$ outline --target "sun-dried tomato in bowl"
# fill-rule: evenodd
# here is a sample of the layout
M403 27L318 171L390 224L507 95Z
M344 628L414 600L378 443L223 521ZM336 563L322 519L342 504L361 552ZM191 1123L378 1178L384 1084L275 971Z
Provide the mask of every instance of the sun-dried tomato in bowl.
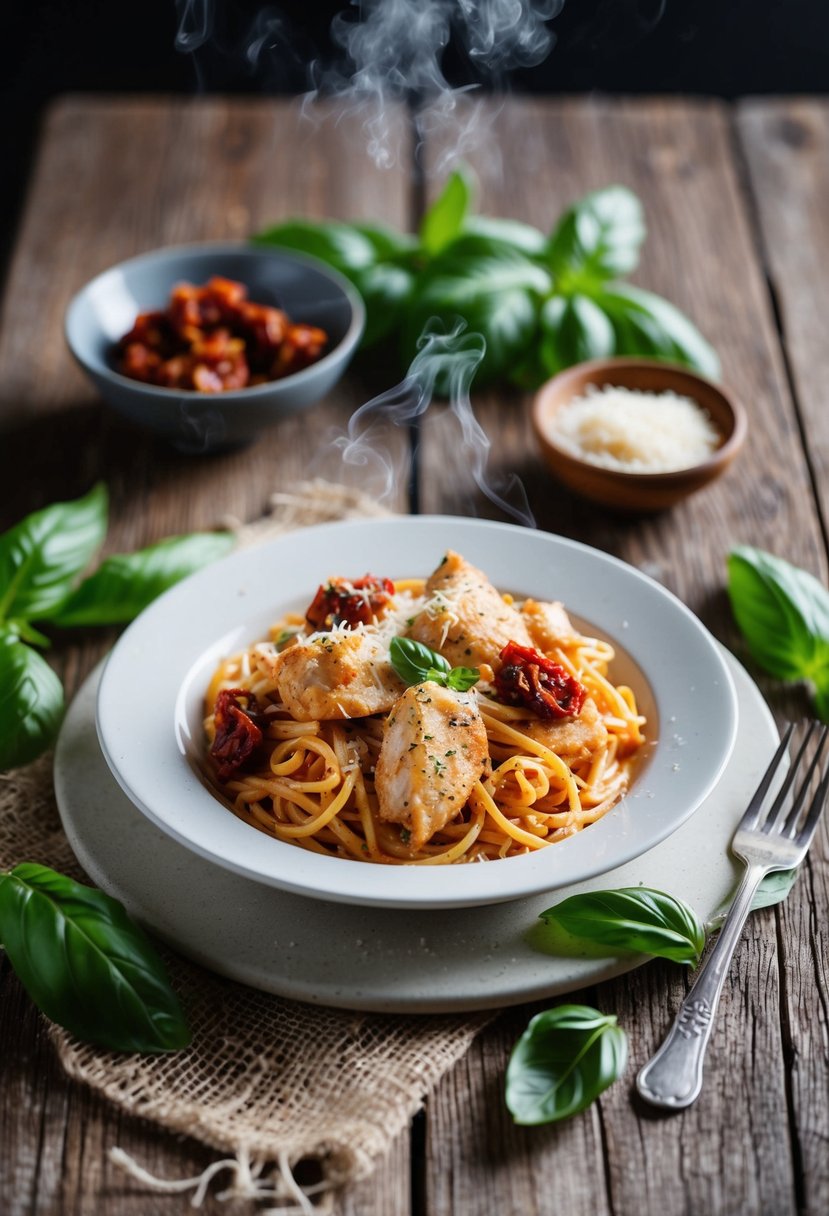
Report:
M325 355L329 337L324 330L310 325L292 323L284 310L250 301L244 284L216 276L201 287L182 282L173 288L168 308L139 314L132 329L117 344L117 369L130 378L163 387L213 393L239 389L283 378L311 365Z

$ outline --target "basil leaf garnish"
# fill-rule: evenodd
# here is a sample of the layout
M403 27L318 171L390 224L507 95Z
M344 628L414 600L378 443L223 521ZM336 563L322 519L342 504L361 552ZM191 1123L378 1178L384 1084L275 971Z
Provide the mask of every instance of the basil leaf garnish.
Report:
M0 633L0 771L32 761L54 741L64 713L64 694L59 678L40 655L10 633Z
M530 1125L554 1122L571 1116L586 1108L623 1073L627 1057L627 1035L617 1024L617 1018L583 1005L565 1005L542 1012L533 1018L513 1049L506 1073L506 1104L516 1123Z
M0 876L0 941L13 968L34 1003L50 1018L82 1040L118 1051L164 1052L184 1048L190 1041L190 1032L157 953L141 929L130 920L121 904L100 891L84 886L44 866L27 862Z
M437 675L450 673L451 667L445 658L425 645L410 638L394 637L390 644L390 661L398 676L408 685L424 682L432 671Z
M169 538L139 551L110 557L65 600L50 613L48 619L59 626L84 626L122 624L130 621L158 596L186 576L227 553L235 541L230 533L197 533L189 535Z
M786 681L806 680L812 682L816 690L815 705L821 719L829 722L829 591L808 572L757 548L741 546L734 549L728 557L728 591L734 615L753 659L769 674Z
M477 683L481 676L477 669L464 667L452 667L443 656L421 643L409 638L395 637L390 642L390 663L403 682L409 686L430 681L457 691L466 691Z
M99 483L86 496L74 501L57 503L29 515L0 537L0 621L15 617L25 620L43 619L66 596L103 541L107 523L107 495L105 487Z
M705 944L705 931L694 911L682 901L662 891L641 887L581 893L570 897L542 913L540 918L546 922L554 921L573 936L616 949L666 958L676 962L697 965Z

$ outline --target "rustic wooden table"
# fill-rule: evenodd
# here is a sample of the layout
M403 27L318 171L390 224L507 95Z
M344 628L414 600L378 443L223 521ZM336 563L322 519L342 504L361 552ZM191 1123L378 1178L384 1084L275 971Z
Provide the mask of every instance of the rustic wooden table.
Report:
M708 101L512 101L500 108L484 146L469 156L481 180L481 209L548 227L564 206L588 189L619 181L632 187L645 203L649 232L639 279L685 309L718 346L726 380L745 401L751 422L747 449L726 478L679 509L654 519L623 520L575 501L547 479L532 440L526 399L492 390L475 398L478 417L493 439L493 468L520 473L540 527L585 541L644 568L678 595L727 646L742 654L723 591L725 554L736 541L757 544L826 576L829 419L822 400L829 370L825 325L829 296L824 261L829 255L829 106L809 101L748 101L734 108ZM120 551L233 515L252 520L264 510L270 493L306 472L320 427L343 423L366 390L354 375L315 410L317 428L289 419L243 453L205 459L182 457L107 413L71 362L60 333L68 296L96 272L144 248L208 238L238 237L289 214L374 219L410 228L439 184L432 172L444 150L436 137L426 140L419 173L410 173L414 143L407 122L400 118L401 166L381 172L369 161L356 122L302 126L290 104L267 101L136 101L65 99L47 117L7 285L0 348L0 474L3 526L49 501L77 496L99 477L107 480L113 501L109 547ZM370 1216L471 1216L565 1212L567 1216L826 1213L829 1209L828 859L825 827L787 904L752 916L728 979L700 1101L682 1116L660 1118L631 1099L633 1071L659 1043L688 982L678 967L656 963L580 996L619 1017L632 1034L629 1074L586 1113L564 1125L530 1130L513 1127L499 1097L507 1054L529 1011L510 1011L484 1032L370 1180L339 1196L335 1211ZM117 1143L158 1176L181 1177L201 1172L215 1154L120 1113L61 1075L40 1022L5 962L0 961L0 1208L10 1215L58 1213L141 1216L189 1211L185 1198L148 1195L108 1163L107 1150ZM418 488L420 510L467 513L470 486L462 455L443 445L438 414L424 422ZM71 693L113 638L90 634L55 646L52 658ZM759 679L778 717L803 712L806 699ZM206 1213L229 1211L211 1198ZM402 488L392 506L406 510Z

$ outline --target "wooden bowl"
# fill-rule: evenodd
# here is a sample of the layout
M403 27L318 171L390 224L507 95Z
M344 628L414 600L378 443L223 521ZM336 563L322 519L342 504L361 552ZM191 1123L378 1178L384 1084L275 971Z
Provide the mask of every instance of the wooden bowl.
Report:
M554 475L566 486L586 499L621 510L635 512L655 512L669 508L715 479L728 467L743 443L747 429L745 410L722 387L684 367L638 358L614 358L581 363L563 371L542 386L536 394L533 407L533 425L544 457ZM557 443L556 414L561 407L574 398L584 395L589 386L600 388L608 385L656 393L670 391L693 399L708 413L713 424L721 433L721 444L710 457L695 465L671 471L650 473L628 472L602 467L572 454Z

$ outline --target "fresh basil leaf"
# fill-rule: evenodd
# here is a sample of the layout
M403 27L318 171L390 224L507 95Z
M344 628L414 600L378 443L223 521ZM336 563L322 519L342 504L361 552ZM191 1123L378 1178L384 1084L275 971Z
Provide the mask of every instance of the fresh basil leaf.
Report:
M0 877L0 938L9 961L28 994L42 1012L82 1040L117 1051L163 1052L184 1048L190 1041L190 1032L159 957L141 929L130 920L121 904L103 893L80 884L44 866L26 862Z
M158 596L183 578L227 553L235 542L231 533L197 533L167 539L134 553L111 556L62 603L48 615L48 621L61 626L85 626L122 624L130 621Z
M404 683L409 686L421 683L428 679L430 672L448 674L452 668L445 658L428 647L410 638L394 637L390 644L390 661L393 668Z
M576 1114L588 1106L624 1072L627 1056L627 1035L617 1024L617 1018L580 1005L564 1005L541 1013L533 1018L513 1049L506 1073L506 1104L516 1124L533 1125L558 1121Z
M417 340L428 323L435 317L449 329L460 318L465 320L470 331L480 333L486 341L486 350L476 379L481 382L507 372L519 360L536 335L539 300L550 292L551 281L547 272L507 244L493 239L470 235L460 237L436 258L418 279L405 331L405 354L411 360L417 347Z
M610 356L615 350L615 335L613 327L606 314L587 296L576 294L569 297L554 295L544 303L540 316L541 338L540 349L545 371L551 375L578 362Z
M375 249L372 239L352 225L336 221L311 221L292 219L264 230L250 238L255 244L275 246L316 257L337 269L350 278L358 271L372 264L376 259Z
M351 226L355 232L365 237L371 245L377 259L383 261L394 260L406 265L412 259L419 249L418 241L411 234L399 232L387 226L368 223L355 223Z
M461 170L455 170L449 176L440 195L425 213L420 228L420 242L424 250L431 256L438 254L461 233L472 198L472 185L468 173Z
M820 695L824 695L829 681L829 591L811 574L763 550L739 545L728 556L728 591L734 616L755 661L770 674L782 680L812 680L818 687Z
M547 244L547 239L542 232L530 225L513 219L484 216L467 216L464 226L464 233L495 239L531 257L539 257L543 254Z
M555 921L573 936L621 950L661 957L694 966L698 962L705 945L705 931L694 911L682 901L661 891L642 887L634 887L582 893L572 896L542 913L540 918L546 922Z
M389 262L379 262L354 273L353 281L364 301L366 308L366 324L361 346L369 347L399 329L414 288L415 278L411 271Z
M479 669L460 666L452 668L445 678L446 686L451 689L463 692L474 686L480 679L480 674Z
M0 771L29 763L50 746L56 736L64 711L64 696L60 680L41 656L10 633L0 633Z
M623 283L604 284L592 297L595 302L607 315L615 331L615 354L620 355L638 355L687 365L712 378L717 378L720 373L719 360L714 350L695 327L676 307L657 295Z
M107 521L107 493L103 484L98 484L86 496L74 501L57 503L31 514L0 537L0 620L16 617L31 620L45 617L56 604L63 600L104 539Z
M588 194L564 214L549 241L545 257L556 277L558 289L566 292L583 286L630 273L638 264L640 246L647 235L641 205L636 195L623 186L612 186Z

